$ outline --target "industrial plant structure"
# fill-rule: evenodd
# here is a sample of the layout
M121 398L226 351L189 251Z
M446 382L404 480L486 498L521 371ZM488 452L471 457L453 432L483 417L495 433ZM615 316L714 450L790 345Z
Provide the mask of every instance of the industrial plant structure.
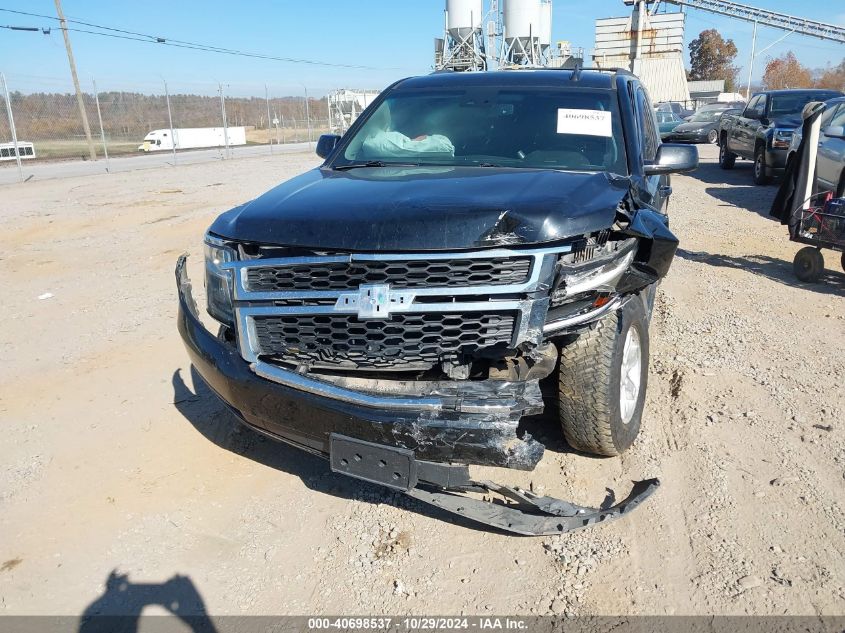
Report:
M553 0L491 0L489 11L485 13L483 0L446 0L444 37L435 40L435 68L439 70L466 71L483 71L490 68L551 67L573 66L583 61L583 51L573 51L569 41L559 41L556 48L552 46ZM624 0L635 7L632 14L626 17L600 19L596 21L596 38L592 61L596 67L625 68L637 74L648 88L655 101L690 101L683 60L685 17L683 12L649 14L646 0Z
M653 101L676 101L685 103L690 100L683 57L685 33L685 12L675 12L652 14L648 11L646 0L636 0L633 12L627 17L596 19L595 48L592 54L593 65L603 68L626 68L639 77L647 88Z
M438 69L446 68L458 71L482 71L488 68L487 55L483 32L484 13L483 8L483 0L446 0L444 38L435 39L435 64Z
M374 90L341 89L329 93L327 97L329 117L329 125L333 132L342 134L346 131L365 108L379 95L380 91Z
M490 11L484 12L483 0L446 0L444 37L435 39L435 69L440 70L467 71L481 71L494 68L564 66L572 57L572 50L569 42L558 42L557 48L552 46L552 0L491 0Z
M754 30L748 67L749 91L754 60L760 53L756 51L756 34L758 25L825 40L845 43L845 26L829 24L741 4L733 0L621 0L633 9L629 16L596 19L595 42L590 65L602 68L624 68L636 74L648 89L653 101L679 101L692 105L686 79L684 53L686 9L693 9L754 23ZM583 50L573 50L568 41L558 41L556 47L552 46L552 0L489 0L489 11L484 11L484 0L446 0L444 37L435 39L435 66L436 70L479 71L496 68L543 67L571 67L583 61Z

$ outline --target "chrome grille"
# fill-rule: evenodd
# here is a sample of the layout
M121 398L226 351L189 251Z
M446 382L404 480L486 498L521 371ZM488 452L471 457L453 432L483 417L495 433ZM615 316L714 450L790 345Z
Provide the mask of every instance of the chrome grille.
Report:
M389 321L359 320L355 315L324 314L312 315L254 316L254 325L259 355L287 363L312 367L363 368L428 368L441 361L457 360L462 354L472 355L484 350L507 348L511 342L515 323L514 315L494 314L407 313L394 315Z
M262 360L306 367L406 370L432 366L438 362L496 354L538 337L549 303L545 291L552 282L556 263L561 254L571 251L569 243L547 248L518 249L502 248L455 252L413 253L340 253L245 259L222 265L231 271L239 347L242 357L252 364Z
M513 258L498 257L486 259L383 260L338 262L276 266L256 265L248 269L245 281L246 289L251 292L273 292L315 290L345 290L354 289L363 284L390 284L393 288L452 287L491 285L497 286L523 283L530 274L531 257Z

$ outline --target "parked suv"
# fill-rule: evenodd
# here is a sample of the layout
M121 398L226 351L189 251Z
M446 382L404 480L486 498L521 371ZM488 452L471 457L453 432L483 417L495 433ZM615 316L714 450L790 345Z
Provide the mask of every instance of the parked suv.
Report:
M776 90L754 94L741 115L722 115L719 125L719 163L722 169L733 169L737 157L754 160L753 177L756 184L767 184L773 176L781 175L786 165L787 152L795 129L801 124L801 113L804 106L811 101L824 101L843 95L836 91L816 89Z
M631 73L575 69L432 74L398 81L380 94L343 137L324 135L316 147L325 163L218 217L205 236L207 308L220 330L212 333L201 324L182 257L176 271L180 300L179 328L197 372L245 423L273 437L329 458L332 470L394 488L440 506L515 532L523 524L431 490L490 488L468 480L467 463L530 470L539 462L545 448L524 429L525 418L555 408L568 443L578 450L599 455L618 455L632 444L640 429L647 378L650 317L658 281L667 273L678 243L668 226L669 173L695 169L698 159L695 147L661 144L647 91ZM591 510L548 502L499 486L493 489L555 516L551 523L523 528L524 533L558 532L617 516L651 493L657 481L645 482L615 510ZM546 403L541 392L541 379L556 395Z

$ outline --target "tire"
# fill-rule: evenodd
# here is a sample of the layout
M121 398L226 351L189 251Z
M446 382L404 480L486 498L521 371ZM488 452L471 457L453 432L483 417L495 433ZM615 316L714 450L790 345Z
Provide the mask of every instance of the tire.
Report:
M559 415L564 435L568 444L579 451L604 456L619 455L631 446L639 433L647 386L648 366L648 317L642 299L638 296L629 300L622 309L603 318L590 329L583 332L573 341L561 349L559 373ZM623 365L627 348L631 362ZM627 374L624 381L622 373L626 366Z
M717 130L714 129L709 131L708 136L708 141L710 144L714 144L718 143L718 134Z
M720 151L719 152L719 165L721 169L729 170L734 168L737 156L729 151L727 148L727 139L723 139L719 144Z
M813 247L808 246L799 250L794 259L793 263L793 267L796 277L801 281L811 283L818 281L824 269L824 260L820 250Z
M843 252L841 258L840 262L842 268L844 272L845 270L845 252Z
M770 178L767 173L767 168L765 154L765 150L763 146L759 146L755 149L753 175L755 184L760 185L766 185L770 183Z

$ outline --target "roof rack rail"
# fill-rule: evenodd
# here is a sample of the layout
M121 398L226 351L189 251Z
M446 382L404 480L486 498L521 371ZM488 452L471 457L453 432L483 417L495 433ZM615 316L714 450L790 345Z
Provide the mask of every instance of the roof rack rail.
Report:
M619 67L582 67L581 70L584 71L603 72L607 72L617 74L623 74L630 75L632 74L628 69Z

